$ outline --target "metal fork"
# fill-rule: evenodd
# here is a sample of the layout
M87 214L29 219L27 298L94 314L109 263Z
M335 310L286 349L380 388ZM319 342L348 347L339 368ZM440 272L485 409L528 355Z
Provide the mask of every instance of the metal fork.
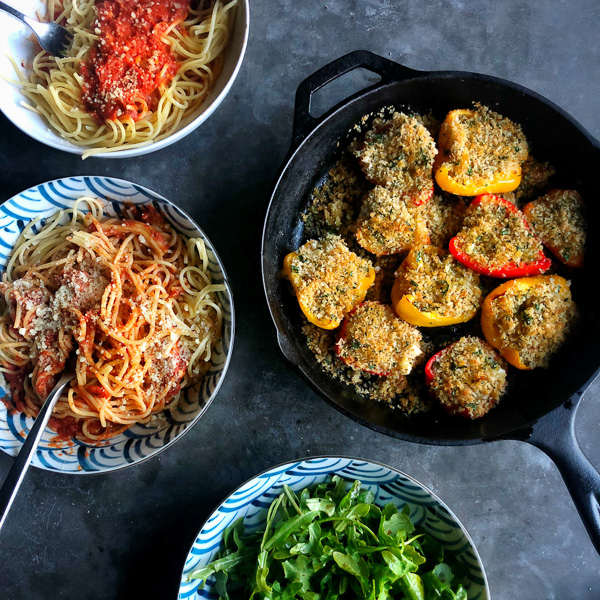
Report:
M25 15L5 3L0 1L0 10L2 10L29 26L36 36L42 49L54 56L63 56L70 46L74 36L65 28L55 23L43 23Z
M42 406L37 417L6 478L0 489L0 530L6 519L9 510L19 489L40 441L53 410L63 390L75 376L74 371L67 369Z

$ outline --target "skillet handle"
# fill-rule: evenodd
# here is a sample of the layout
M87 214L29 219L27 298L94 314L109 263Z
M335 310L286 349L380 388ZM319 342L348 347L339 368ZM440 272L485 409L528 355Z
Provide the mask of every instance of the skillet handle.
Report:
M298 366L297 353L294 347L285 335L284 335L277 329L277 341L279 348L281 352L288 361L293 365Z
M304 139L325 117L315 118L310 115L310 105L312 94L324 86L345 74L357 68L363 68L375 73L381 77L381 81L376 84L377 86L394 81L399 81L412 78L422 73L368 51L358 50L343 56L326 65L305 79L299 86L296 93L294 117L292 150L296 148Z
M576 437L574 425L579 399L573 402L569 401L538 421L534 426L533 431L527 441L545 452L556 464L596 550L600 555L600 475L584 454L579 445Z

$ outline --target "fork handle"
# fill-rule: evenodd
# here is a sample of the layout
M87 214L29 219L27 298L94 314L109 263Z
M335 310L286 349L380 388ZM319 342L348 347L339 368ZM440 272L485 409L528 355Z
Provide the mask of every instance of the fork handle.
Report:
M65 373L54 388L44 403L21 449L0 490L0 529L1 529L18 491L51 415L52 411L64 388L73 378L73 373Z
M0 8L9 14L28 25L29 25L26 20L27 19L26 15L25 15L12 7L1 1L0 2Z
M0 10L3 10L15 18L19 20L25 24L29 27L37 34L35 29L35 25L40 23L35 19L33 19L22 13L4 2L0 1Z

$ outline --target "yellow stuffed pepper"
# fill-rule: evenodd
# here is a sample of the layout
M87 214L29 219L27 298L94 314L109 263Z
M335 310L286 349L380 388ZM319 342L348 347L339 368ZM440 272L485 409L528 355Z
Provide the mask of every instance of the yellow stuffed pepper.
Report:
M521 165L528 156L528 145L519 125L480 105L473 109L461 109L450 111L441 126L439 137L439 151L434 164L435 180L442 190L452 194L463 196L475 196L483 193L498 194L515 190L521 182Z
M468 321L476 315L481 303L481 292L478 274L462 265L448 253L434 246L421 246L411 250L397 271L391 294L392 304L399 317L411 324L424 327L436 327L452 325Z
M367 292L375 280L375 271L369 261L358 256L349 250L340 237L331 235L321 240L310 240L296 251L289 253L284 259L283 268L284 274L291 283L302 311L310 323L324 329L334 329L339 326L345 315L364 300Z
M518 369L528 370L538 367L547 367L550 358L562 345L573 325L577 315L577 309L571 298L570 283L562 277L555 275L539 275L511 280L494 289L485 299L482 307L481 322L482 331L488 343L499 351L505 360Z

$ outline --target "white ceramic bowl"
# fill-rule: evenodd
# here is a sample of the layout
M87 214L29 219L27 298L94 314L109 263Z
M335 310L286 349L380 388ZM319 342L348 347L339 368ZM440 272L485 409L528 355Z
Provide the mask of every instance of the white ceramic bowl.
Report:
M32 32L18 21L0 10L0 109L14 125L36 140L54 148L80 155L90 148L76 146L65 140L49 126L44 118L21 105L24 98L18 87L5 80L6 77L13 80L17 78L12 65L6 55L12 56L18 64L28 64L35 56L34 46L30 39ZM249 0L238 0L233 34L225 51L225 60L223 69L208 96L195 113L181 123L177 130L164 139L147 146L94 155L103 158L126 158L144 155L166 147L182 139L207 120L221 103L229 91L239 71L247 46L249 27ZM25 14L34 16L43 4L41 0L8 0L10 4Z
M101 473L116 470L133 465L154 456L172 444L198 422L220 389L230 361L234 337L234 308L230 286L223 266L212 244L193 219L168 200L146 188L123 180L109 177L82 176L59 179L35 186L17 195L0 205L0 275L4 270L9 256L22 228L32 219L38 217L46 218L65 208L72 207L75 200L83 196L96 197L104 202L106 214L117 215L124 204L153 204L177 231L185 235L203 239L206 245L212 282L224 285L226 289L217 294L223 313L223 327L221 339L213 350L210 371L195 386L185 389L176 407L163 413L163 418L145 425L139 424L112 438L93 444L74 439L60 442L53 441L57 433L47 427L31 464L46 470L77 474ZM0 382L0 450L12 456L17 455L33 423L32 419L21 413L10 413L1 398L11 393L2 378Z

